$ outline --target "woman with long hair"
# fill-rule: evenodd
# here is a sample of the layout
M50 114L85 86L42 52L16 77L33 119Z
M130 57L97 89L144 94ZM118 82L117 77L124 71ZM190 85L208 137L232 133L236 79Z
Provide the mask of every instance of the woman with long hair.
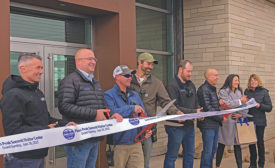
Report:
M267 124L266 120L266 116L265 112L271 112L272 108L272 103L269 95L269 91L268 90L264 88L262 81L258 75L254 74L252 74L249 78L247 86L247 88L244 93L249 98L253 98L255 99L257 103L256 107L252 108L250 108L248 114L250 114L254 116L248 119L251 121L254 121L256 126L257 145L258 149L258 158L259 156L258 164L258 168L264 168L265 158L264 136L264 131ZM250 158L250 164L249 168L257 168L257 157L256 144L251 144L250 146L249 144Z
M235 141L235 135L236 125L237 119L242 117L242 114L235 112L237 113L233 113L227 117L227 122L223 122L223 126L220 127L218 143L218 148L216 156L216 167L219 168L221 163L225 145L229 145L230 146L234 145L234 152L237 165L238 168L242 168L242 156L241 149L240 145L237 145ZM219 96L221 100L222 98L230 108L234 108L239 106L247 101L247 97L242 95L242 90L240 87L239 76L235 74L231 74L229 75L228 75L222 87L219 92ZM246 113L247 113L247 109L246 111L242 111Z

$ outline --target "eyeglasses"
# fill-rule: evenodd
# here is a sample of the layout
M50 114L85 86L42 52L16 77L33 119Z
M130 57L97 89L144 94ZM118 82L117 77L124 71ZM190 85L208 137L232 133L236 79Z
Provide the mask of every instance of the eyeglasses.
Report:
M121 75L124 76L126 78L128 78L133 77L129 74L124 74L126 75Z
M77 58L80 59L84 59L89 61L93 61L97 62L99 60L97 58L93 57L89 57L85 58Z

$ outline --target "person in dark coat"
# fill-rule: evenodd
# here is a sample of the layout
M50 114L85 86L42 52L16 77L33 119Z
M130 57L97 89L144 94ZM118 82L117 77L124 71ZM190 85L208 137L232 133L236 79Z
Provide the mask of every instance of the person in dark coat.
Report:
M263 85L262 81L258 75L254 74L252 74L249 78L247 86L247 88L244 93L250 100L251 97L255 99L257 103L256 107L250 108L248 114L250 114L254 116L248 119L251 121L254 121L256 126L256 130L258 153L259 160L258 161L258 167L260 168L264 168L265 158L264 133L266 125L267 127L266 116L265 112L271 112L272 110L272 103L269 95L269 91L263 87ZM257 168L257 155L256 146L255 144L251 144L250 146L249 144L250 158L250 164L249 168Z
M189 168L193 168L193 165L195 146L194 142L195 138L194 124L193 120L188 120L183 122L175 121L167 121L165 124L165 129L168 136L167 153L166 151L164 163L164 168L175 168L175 162L177 158L180 146L182 145L183 149L182 153L183 157L182 167ZM191 62L187 60L181 60L178 66L177 74L173 80L169 82L166 88L169 95L171 99L176 99L175 103L174 103L177 108L185 112L185 114L201 112L198 103L195 85L193 83L190 79L192 74L193 66Z
M197 125L200 130L202 134L203 145L203 149L201 157L200 168L212 168L213 166L213 159L217 149L218 140L219 128L222 124L222 122L226 122L227 120L226 118L221 115L207 117L203 120L197 122ZM219 106L224 104L225 102L221 99L220 101L218 98L216 90L216 86L218 81L218 73L216 69L215 69L210 68L205 71L205 82L199 87L197 92L199 103L200 106L203 107L203 112L212 111L220 111Z
M75 55L76 68L75 72L71 73L60 82L59 90L58 95L58 107L61 114L63 118L67 120L71 120L79 124L84 123L106 120L107 119L104 114L108 112L109 110L105 101L102 89L98 81L94 79L94 74L93 74L96 65L97 59L92 51L88 49L79 49ZM103 137L98 137L92 138L86 140L64 146L67 156L67 168L91 168L95 167L98 151L98 141ZM116 113L115 114L111 113L111 118L115 118L119 121L122 121L122 117Z
M40 56L29 53L25 53L19 57L18 62L18 68L21 76L11 75L7 78L3 84L2 89L2 97L0 105L2 113L2 119L5 135L11 135L40 130L46 129L53 128L57 126L65 126L68 122L68 125L77 125L74 123L56 119L51 117L48 111L44 94L42 92L38 87L43 71L43 65ZM48 153L48 148L40 149L22 152L5 155L4 160L5 168L44 168L45 163L44 158Z

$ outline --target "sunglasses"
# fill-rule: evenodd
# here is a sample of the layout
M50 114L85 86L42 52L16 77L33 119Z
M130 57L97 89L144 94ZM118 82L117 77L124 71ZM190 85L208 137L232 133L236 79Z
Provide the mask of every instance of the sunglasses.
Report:
M126 75L121 75L124 76L126 78L128 78L133 77L129 74L124 74Z

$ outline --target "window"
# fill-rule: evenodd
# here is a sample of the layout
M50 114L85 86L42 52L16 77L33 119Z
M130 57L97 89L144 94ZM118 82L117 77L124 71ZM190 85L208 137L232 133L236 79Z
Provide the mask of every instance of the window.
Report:
M73 43L84 44L89 44L91 35L90 34L90 20L88 19L66 16L57 15L46 13L40 12L40 13L33 11L19 8L11 7L10 22L10 37L19 37L24 38L44 40L53 41Z
M153 75L157 77L161 80L166 84L173 76L173 71L174 67L173 62L174 57L173 52L173 23L172 6L173 0L154 0L150 1L142 0L136 0L136 17L137 27L136 31L137 35L137 55L143 52L148 52L152 54L159 62L159 64L155 65L154 69L152 72Z

